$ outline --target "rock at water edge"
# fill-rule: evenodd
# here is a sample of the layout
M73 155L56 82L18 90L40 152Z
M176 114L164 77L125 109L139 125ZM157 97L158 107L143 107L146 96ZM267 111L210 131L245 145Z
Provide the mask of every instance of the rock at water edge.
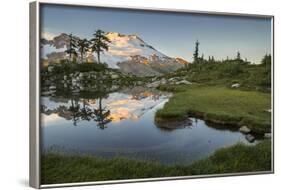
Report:
M255 137L253 135L249 134L248 135L247 133L246 138L249 142L254 142L255 141Z
M252 131L246 126L241 126L243 127L239 128L239 131L243 133L249 133Z

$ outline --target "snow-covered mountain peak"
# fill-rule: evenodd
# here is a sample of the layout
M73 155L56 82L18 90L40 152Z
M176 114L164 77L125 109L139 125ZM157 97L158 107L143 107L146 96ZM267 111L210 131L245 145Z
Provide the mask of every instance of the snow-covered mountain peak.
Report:
M157 57L160 59L167 58L167 56L162 53L158 51L153 47L142 40L138 35L134 34L126 35L115 32L111 32L106 34L110 41L109 45L109 49L108 52L104 52L102 56L105 62L109 64L110 66L114 68L118 68L117 64L116 63L130 60L134 57L136 56L140 56L149 59Z
M120 35L120 33L116 32L107 32L106 35L109 39L113 39L119 37Z
M127 35L116 32L109 32L105 34L110 41L108 44L108 51L104 51L100 53L101 62L106 63L108 67L122 70L126 72L138 73L142 70L141 74L158 74L159 72L173 70L182 66L182 64L178 63L175 59L169 57L155 49L154 47L147 43L136 34L131 34ZM63 33L59 35L54 37L53 40L40 40L46 43L41 42L42 50L41 54L43 59L52 62L59 62L60 59L67 59L68 55L64 52L68 46L69 42L69 38L67 34ZM85 57L89 60L96 60L96 52L87 52ZM78 61L80 55L78 53ZM79 38L74 36L74 38L80 39Z
M107 32L106 35L108 38L114 40L116 38L123 38L121 37L125 38L123 37L127 38L132 39L137 39L139 38L137 34L130 34L128 35L122 34L118 32Z

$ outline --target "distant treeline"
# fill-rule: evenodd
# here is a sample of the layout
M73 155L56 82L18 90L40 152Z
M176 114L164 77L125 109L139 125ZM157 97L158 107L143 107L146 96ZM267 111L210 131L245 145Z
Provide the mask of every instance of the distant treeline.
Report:
M195 50L193 56L193 62L180 69L172 75L184 75L191 81L203 83L214 84L223 84L230 85L235 83L239 83L243 87L249 89L253 89L265 91L269 91L271 88L271 55L267 54L263 57L260 64L252 64L246 59L242 59L239 51L238 50L237 55L234 59L229 59L228 57L224 60L216 60L213 56L209 56L206 60L203 53L199 58L199 43L200 42L196 41L195 46Z

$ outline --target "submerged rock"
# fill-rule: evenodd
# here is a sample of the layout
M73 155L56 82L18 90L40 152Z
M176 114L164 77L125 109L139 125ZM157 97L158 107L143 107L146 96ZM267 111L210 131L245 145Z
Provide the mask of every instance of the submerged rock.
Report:
M248 140L250 142L254 142L255 141L255 137L253 135L249 134L246 135L246 140Z
M246 126L241 126L243 127L239 128L239 131L243 133L249 133L252 131Z
M188 127L191 127L192 125L192 121L190 119L186 118L187 119L177 120L168 120L156 119L155 121L155 125L160 128L168 130L180 129Z

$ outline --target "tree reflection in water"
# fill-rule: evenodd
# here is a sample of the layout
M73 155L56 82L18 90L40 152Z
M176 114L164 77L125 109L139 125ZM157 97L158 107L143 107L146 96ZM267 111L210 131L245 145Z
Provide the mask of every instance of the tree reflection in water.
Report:
M83 100L83 106L80 110L80 115L82 120L90 121L93 117L93 113L92 109L88 106L86 106L86 100Z
M107 124L111 122L112 120L110 117L110 110L105 107L103 109L102 101L103 97L101 96L98 97L98 105L96 108L90 104L89 103L92 99L93 98L86 99L88 98L85 98L79 101L79 97L76 97L72 96L67 98L71 101L69 106L61 105L54 109L53 110L49 109L44 105L41 106L41 112L47 115L54 114L59 114L57 115L64 118L67 120L71 120L73 121L73 125L76 126L79 121L89 121L93 120L97 122L97 126L101 129L103 129L107 128Z
M98 109L94 109L94 113L95 117L94 120L99 124L97 125L101 128L99 129L104 129L108 127L105 125L109 123L113 120L109 117L110 115L110 110L107 110L105 106L105 108L102 108L102 98L99 98L99 104Z
M78 121L80 120L80 103L79 105L77 98L76 100L72 99L71 100L71 104L68 108L67 110L71 113L70 117L71 116L73 121L73 125L75 125L76 126Z

